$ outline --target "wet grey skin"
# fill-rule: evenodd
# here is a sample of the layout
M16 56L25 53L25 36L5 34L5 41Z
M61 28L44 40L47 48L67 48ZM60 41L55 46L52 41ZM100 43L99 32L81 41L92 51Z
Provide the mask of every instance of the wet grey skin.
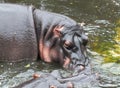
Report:
M0 61L3 62L10 62L29 61L34 61L40 58L41 59L46 62L50 63L52 62L59 63L65 68L70 68L74 69L79 66L83 66L84 67L88 64L88 60L86 52L86 46L88 41L88 37L85 34L82 26L72 19L66 16L59 14L50 12L42 11L33 7L34 6L24 6L12 4L0 4L0 52Z

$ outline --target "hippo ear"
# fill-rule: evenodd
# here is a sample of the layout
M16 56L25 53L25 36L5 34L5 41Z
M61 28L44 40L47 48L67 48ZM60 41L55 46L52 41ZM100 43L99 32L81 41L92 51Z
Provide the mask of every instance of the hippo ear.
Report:
M54 35L58 37L59 37L63 34L61 33L64 27L62 26L56 26L53 31Z

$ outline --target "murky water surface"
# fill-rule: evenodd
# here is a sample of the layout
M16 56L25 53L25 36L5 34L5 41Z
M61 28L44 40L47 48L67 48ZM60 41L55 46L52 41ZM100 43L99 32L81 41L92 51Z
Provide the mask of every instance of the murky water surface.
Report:
M88 51L90 56L92 65L92 69L95 73L100 75L100 80L99 84L97 84L95 88L120 88L120 39L120 0L1 0L0 2L3 3L9 3L7 2L13 3L24 4L31 5L31 4L42 10L45 10L60 13L68 16L72 18L78 22L83 22L87 24L84 26L86 33L89 37ZM10 63L0 63L0 88L8 88L13 87L23 82L32 78L32 74L39 71L44 72L51 72L52 70L59 69L63 69L58 66L54 64L47 64L43 62L24 62L22 63L16 63L18 64ZM83 88L94 88L90 85L85 86L84 84Z

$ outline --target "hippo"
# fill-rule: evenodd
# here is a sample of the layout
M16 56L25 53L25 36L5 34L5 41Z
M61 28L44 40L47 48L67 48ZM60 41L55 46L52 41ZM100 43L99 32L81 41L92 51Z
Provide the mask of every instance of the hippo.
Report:
M38 59L40 59L48 63L53 63L51 62L59 63L62 67L67 68L73 68L77 67L79 68L80 66L85 67L88 63L89 60L87 55L86 46L88 41L88 37L86 36L82 26L78 23L72 19L66 16L59 14L51 12L46 11L42 11L38 9L33 6L29 6L13 4L0 4L0 62L13 62L30 61L34 61Z
M95 88L98 84L99 86L99 74L92 72L94 71L90 69L92 68L90 64L89 65L85 67L87 68L82 71L78 73L80 74L76 75L72 75L74 74L70 75L72 74L69 75L65 77L63 77L63 74L66 74L61 72L63 71L58 70L54 70L51 72L50 73L38 72L34 74L33 75L30 79L24 82L23 82L18 85L12 88Z

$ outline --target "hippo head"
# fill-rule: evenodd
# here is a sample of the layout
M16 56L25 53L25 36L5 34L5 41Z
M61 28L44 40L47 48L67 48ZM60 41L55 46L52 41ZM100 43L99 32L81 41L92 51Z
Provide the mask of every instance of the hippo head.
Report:
M88 58L86 53L86 47L88 40L88 38L85 34L82 26L78 25L70 27L68 27L64 28L62 32L62 37L63 35L62 39L61 37L62 49L65 55L66 56L65 61L63 66L66 68L66 67L73 68L77 67L78 66L82 66L84 67L88 61L87 62ZM68 60L70 59L70 61L68 64Z
M85 66L87 62L86 47L86 45L88 41L88 37L84 34L83 27L79 25L75 25L75 26L68 27L62 26L55 26L51 29L53 30L48 30L47 33L45 31L44 35L45 35L44 37L40 39L39 45L40 53L41 58L46 62L51 62L55 61L61 63L63 67L68 68L74 68L80 66Z

